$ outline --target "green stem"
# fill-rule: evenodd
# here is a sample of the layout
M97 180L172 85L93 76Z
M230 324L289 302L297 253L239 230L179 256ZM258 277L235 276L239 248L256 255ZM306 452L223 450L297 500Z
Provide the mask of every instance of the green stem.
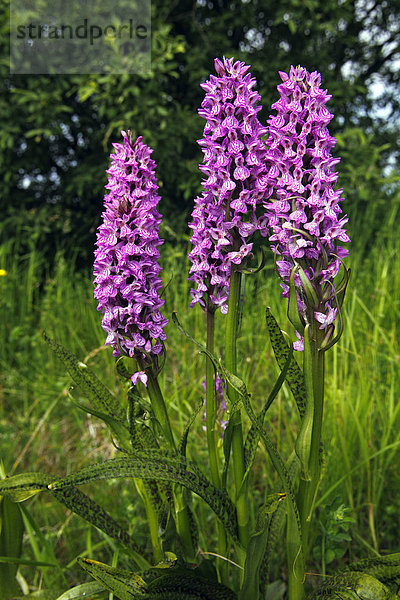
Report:
M147 384L147 388L151 403L152 409L156 418L160 425L162 431L172 450L176 450L176 446L172 431L170 422L164 400L157 378L154 374L152 367L146 368L146 373L148 377Z
M308 555L308 538L311 520L311 516L315 500L315 496L320 480L321 471L320 450L323 418L324 398L324 352L318 349L318 343L314 336L310 336L310 352L305 352L304 357L304 366L305 384L307 396L307 402L313 401L314 410L310 452L309 461L309 480L301 479L298 494L298 501L302 530L305 559Z
M135 485L144 503L149 527L154 559L156 565L163 560L163 553L158 531L158 515L151 502L144 483L142 479L135 478Z
M216 432L217 418L217 405L215 393L214 368L212 361L206 357L206 421L208 452L210 462L211 480L217 489L222 489L222 484L219 466L219 458ZM207 349L212 355L214 352L215 312L212 310L207 310ZM217 519L218 549L219 556L226 557L227 553L227 538L225 530L221 522ZM223 560L217 559L217 566L221 581L228 584L227 566L227 562Z
M247 482L242 486L245 471L244 451L241 410L237 409L232 416L232 454L238 523L238 528L239 540L246 549L249 535L248 529L249 525L248 487ZM237 375L237 368L236 347L239 312L240 291L241 285L241 273L232 265L226 329L225 360L227 369L231 374ZM236 405L238 399L238 395L235 389L228 384L228 395L232 406ZM244 566L245 556L245 552L239 550L238 558L241 565Z
M192 528L192 523L187 504L188 491L180 485L173 485L173 492L175 511L175 520L177 532L182 545L185 559L189 562L195 562L197 551L193 543Z
M182 544L185 557L188 561L193 561L196 556L196 549L194 546L192 532L192 523L186 501L187 492L179 486L175 485L173 489L175 512L175 521L178 534ZM176 452L176 446L164 400L158 381L151 367L147 367L145 372L148 375L147 388L154 414L160 425L163 433L170 445L172 450Z
M303 471L299 486L297 501L300 516L304 557L306 566L309 553L309 536L312 514L317 490L320 482L321 470L320 450L323 418L324 398L324 352L320 350L320 333L316 323L311 327L305 327L305 344L303 360L303 367L307 401L306 414L303 418L307 418L307 412L312 418L312 426L309 447L309 451L306 455L308 464L302 465ZM303 584L293 579L289 581L293 591L289 588L289 600L302 600L304 596Z

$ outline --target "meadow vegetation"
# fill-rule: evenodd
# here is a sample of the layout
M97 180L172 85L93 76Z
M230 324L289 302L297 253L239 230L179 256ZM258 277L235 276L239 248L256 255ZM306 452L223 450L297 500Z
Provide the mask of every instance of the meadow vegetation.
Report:
M397 200L395 196L370 250L356 243L347 262L352 271L344 309L345 328L340 342L331 349L327 362L324 436L326 440L326 466L317 504L317 517L313 531L313 573L324 573L328 565L336 568L349 560L399 551L398 534L400 523L400 475L397 468L400 454L400 369L399 329L400 325L400 243ZM105 348L89 270L75 270L75 256L59 254L50 268L37 247L21 256L17 240L0 248L0 267L8 273L0 278L1 334L0 359L0 453L7 475L37 470L61 476L95 461L112 457L117 453L105 425L92 416L83 414L69 399L70 394L79 399L79 389L71 389L71 379L42 339L43 330L88 363L112 391L123 397L125 383L116 375L111 349ZM47 562L58 567L22 565L21 576L34 590L44 585L62 588L85 579L74 561L79 554L116 565L119 552L114 542L43 494L23 505L26 533L22 556L27 560ZM270 306L281 327L294 337L270 255L265 268L256 276L247 275L242 326L239 339L239 369L250 390L255 407L260 407L278 374L264 321L265 307ZM203 394L203 358L171 321L167 327L167 365L160 376L174 427L178 433ZM165 315L177 311L181 321L196 339L205 341L204 315L198 307L190 309L186 236L172 237L170 229L163 232L169 241L162 248L163 279L165 284ZM132 482L116 480L85 488L145 545L147 538L144 512ZM272 407L267 425L284 456L293 445L298 418L289 390L284 386ZM260 497L266 487L272 489L276 479L266 454L260 449L252 476ZM206 468L206 447L202 415L198 415L187 452ZM201 531L200 547L211 552L214 528L212 515L201 501L196 499L196 511L210 527ZM224 325L224 315L218 315L216 340Z

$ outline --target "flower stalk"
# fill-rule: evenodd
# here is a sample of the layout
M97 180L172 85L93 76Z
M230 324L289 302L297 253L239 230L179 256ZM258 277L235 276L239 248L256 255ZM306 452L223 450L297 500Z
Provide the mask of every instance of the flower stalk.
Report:
M193 542L191 521L187 505L187 492L181 486L173 485L173 493L175 513L175 520L177 532L182 545L184 556L189 561L195 560L197 552ZM172 451L176 453L176 446L170 422L163 395L156 376L154 375L152 367L147 367L145 371L147 375L147 389L154 415L159 424L164 437L167 441Z
M173 434L167 409L165 403L164 398L159 385L158 380L154 373L152 365L143 368L144 371L147 376L147 389L150 400L153 413L160 427L164 437L168 443L172 451L176 451L176 446Z
M210 359L206 356L206 426L208 453L210 464L211 480L217 489L222 489L222 481L220 472L218 447L217 438L217 404L214 371L214 367ZM214 353L215 313L215 308L209 301L207 313L207 338L206 342L208 351L212 354ZM227 557L227 538L225 530L221 522L217 520L218 554L223 557ZM217 564L220 580L227 584L227 562L221 559L217 559Z
M233 477L235 490L238 524L239 539L243 547L247 546L249 534L249 509L247 487L247 481L243 482L245 473L244 448L241 409L236 407L238 400L237 391L228 383L227 389L232 408L232 447ZM241 272L234 267L231 272L225 344L225 361L227 369L232 375L237 375L237 334L239 318L239 309L241 282ZM238 549L239 564L244 565L245 557L245 551Z
M346 268L340 284L336 279L341 266L341 260L349 252L337 242L348 242L349 238L344 228L348 217L339 217L342 211L340 205L342 190L334 187L338 174L333 170L341 158L334 158L330 153L336 141L329 133L327 126L333 116L325 106L331 96L320 87L321 77L317 72L310 73L300 66L291 68L289 74L280 73L282 83L277 87L281 98L271 107L278 112L268 120L269 137L267 141L270 185L268 200L264 202L269 226L269 238L276 260L277 270L282 280L283 295L288 299L288 316L295 328L298 340L294 344L295 350L303 350L303 369L306 394L306 407L295 447L301 466L301 472L297 500L302 535L301 548L293 548L290 521L287 528L287 556L289 568L289 600L304 600L305 565L310 551L309 533L315 499L321 475L321 442L324 406L324 363L326 350L336 342L342 331L341 307L349 275ZM301 572L295 573L290 568L295 554L302 549L305 561L301 564Z
M303 418L302 424L296 444L296 450L301 462L301 473L297 497L297 504L300 517L304 562L306 566L310 550L309 534L313 510L321 476L321 446L324 403L324 375L325 353L321 348L321 332L314 321L313 327L306 325L304 332L303 370L306 393L306 412ZM289 570L289 600L301 600L305 598L304 591L305 571L302 577L297 576ZM290 532L288 528L288 537Z

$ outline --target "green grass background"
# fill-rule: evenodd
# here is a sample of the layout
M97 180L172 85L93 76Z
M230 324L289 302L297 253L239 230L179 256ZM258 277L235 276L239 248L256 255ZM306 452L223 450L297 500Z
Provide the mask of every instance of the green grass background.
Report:
M399 535L400 523L400 373L399 329L400 325L400 231L397 206L391 208L373 245L365 251L365 241L353 244L347 264L352 272L344 307L344 333L338 344L327 354L325 433L326 466L318 500L314 532L315 547L313 571L319 573L333 569L347 561L380 553L400 551ZM71 380L42 339L43 330L88 363L114 393L124 395L123 382L116 376L111 349L104 347L104 337L92 292L91 272L75 272L74 257L57 256L50 270L36 247L21 258L16 241L0 248L0 268L8 272L0 280L0 453L7 475L36 470L62 476L87 464L114 456L116 452L105 425L80 411L67 399ZM63 588L86 580L75 564L76 556L83 555L107 562L124 561L113 542L42 494L24 504L26 535L24 545L24 558L56 562L59 568L22 566L20 582L26 591L50 586ZM261 407L278 374L264 322L265 306L270 306L281 327L294 338L293 330L286 317L286 305L270 260L260 274L247 277L243 316L239 342L239 372L247 384L256 408ZM167 360L160 379L175 429L179 433L202 395L204 359L170 321L167 330ZM183 240L171 240L162 247L167 317L176 309L183 325L199 342L205 339L204 317L198 305L190 310L187 247ZM143 510L132 483L120 480L86 487L95 499L131 530L139 542L146 543L147 534ZM298 426L295 405L285 385L270 411L268 426L283 456L289 456ZM277 481L266 454L260 447L252 478L255 502L261 501L263 491ZM202 523L200 543L202 551L215 551L213 516L201 501L196 501L196 512ZM205 435L199 415L189 439L188 454L207 471ZM217 352L223 353L224 316L217 317ZM277 559L274 574L280 576Z

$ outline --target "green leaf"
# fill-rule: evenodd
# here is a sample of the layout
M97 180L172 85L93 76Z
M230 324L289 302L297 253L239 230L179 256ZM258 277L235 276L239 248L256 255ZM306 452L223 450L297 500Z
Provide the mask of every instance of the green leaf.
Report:
M20 504L26 535L28 539L35 559L38 563L43 562L51 563L51 584L55 589L62 590L68 585L65 575L54 553L53 545L34 518L24 503ZM39 567L44 582L45 582L49 567Z
M193 341L200 350L208 356L213 363L215 368L238 393L241 399L233 408L234 410L242 402L253 425L258 433L281 480L284 492L287 494L289 501L289 510L293 513L294 521L297 527L292 531L293 539L293 543L297 544L299 551L293 566L295 573L299 575L304 573L303 565L304 557L302 549L300 520L293 485L284 463L282 459L269 437L260 425L251 405L250 398L244 382L236 376L229 372L219 360L203 346L195 340L182 328L177 317L176 313L172 313L172 319L175 324L187 337Z
M252 423L256 429L270 458L272 463L278 474L282 484L283 490L289 499L288 516L291 520L292 527L291 534L292 545L298 549L293 556L293 562L291 566L294 572L296 577L302 577L304 570L303 566L304 560L301 537L301 525L292 481L284 463L279 453L276 449L270 438L260 425L251 405L250 401L250 397L247 391L245 383L237 377L228 372L220 361L218 368L222 375L233 388L235 388L240 396L245 409ZM209 356L214 361L216 358Z
M134 600L142 598L150 600L236 600L236 595L228 588L216 582L197 574L197 569L191 569L179 563L170 566L164 565L159 568L155 567L143 573L135 573L125 570L119 569L88 559L78 559L79 564L97 580L101 582L105 587L117 595L120 600Z
M147 410L140 395L132 388L128 391L128 413L129 431L131 446L135 451L158 451L158 445L157 440L153 432L144 422L144 415ZM172 490L168 482L163 485L154 480L142 480L136 479L135 484L138 492L142 499L147 510L154 510L158 518L158 526L162 534L168 525L170 514L170 504L168 499L172 497Z
M400 553L390 554L390 555L366 559L355 562L349 564L345 570L365 572L377 578L385 583L400 576Z
M186 425L181 439L179 444L178 453L185 457L186 455L186 449L188 436L190 429L194 423L195 420L203 407L204 403L202 399L195 408Z
M57 589L43 589L26 595L20 596L13 596L11 600L57 600L62 592L61 590ZM79 597L81 600L82 597Z
M269 308L266 308L266 322L271 342L277 362L280 368L283 369L291 350L287 343L281 330ZM301 418L304 414L306 405L306 393L303 374L295 358L292 357L286 376L286 380L292 393L298 408Z
M350 572L342 574L338 574L328 579L328 581L322 584L312 596L312 600L319 600L331 598L333 600L346 599L365 600L389 600L393 597L387 587L376 578L366 573L354 572Z
M247 548L243 582L239 596L239 600L248 600L248 598L258 598L260 585L260 571L264 557L268 538L268 526L271 514L277 510L280 503L286 498L285 494L276 493L268 496L265 505L259 511L256 522L256 527L254 532L251 536Z
M280 502L275 512L272 514L268 524L268 532L267 543L260 569L260 589L265 590L268 581L270 562L270 558L274 554L277 543L282 540L284 526L287 510L286 502ZM293 452L287 463L287 470L291 481L296 481L300 467L300 463L294 451Z
M314 288L312 284L306 274L303 268L299 265L297 265L296 270L300 278L302 283L303 291L306 297L308 306L314 306L312 307L318 306L319 302Z
M149 593L159 600L163 600L167 597L185 600L191 598L195 598L201 600L237 600L237 597L232 590L217 582L199 575L198 569L190 569L178 563L165 570L161 570L156 568L152 570L152 574L158 570L159 576L151 579L148 583L148 589Z
M44 333L43 336L47 343L57 356L64 364L75 383L80 386L81 390L91 402L95 410L108 415L122 422L124 421L124 411L119 402L101 382L88 366L80 361L69 351L55 341L51 339Z
M22 541L24 529L23 522L19 506L6 497L0 498L0 554L5 560L0 560L0 600L8 600L18 589L16 578L17 567L22 548Z
M146 568L150 565L141 555L141 550L134 540L129 535L104 509L89 497L74 486L60 489L53 489L50 485L48 489L53 496L62 504L81 517L120 543L128 552L135 561L139 568Z
M90 582L88 583L80 584L63 593L56 598L56 600L82 600L85 598L89 599L93 595L105 594L106 590L102 584L95 582Z
M48 475L37 473L26 473L17 475L1 480L0 481L0 494L5 495L15 502L22 502L40 492L47 489L47 485L55 478Z
M141 397L132 386L128 392L128 418L130 439L132 448L139 451L148 448L158 448L158 441L154 433L151 428L146 425L144 415L149 412L150 407L146 405Z
M181 326L175 313L172 313L172 319L179 329L201 349L210 359L213 363L215 368L238 393L241 399L237 404L243 403L244 407L270 458L281 480L284 491L288 497L289 501L289 512L292 518L293 528L292 535L293 545L297 546L298 550L294 558L292 566L294 572L299 578L303 576L304 570L303 566L304 558L302 547L300 518L297 507L296 498L291 480L284 463L281 457L269 437L260 425L251 405L250 398L244 382L236 376L229 372L220 361L204 347L193 339ZM233 409L237 408L236 404Z
M224 464L222 474L222 485L223 489L226 489L226 485L229 463L231 451L232 442L235 418L234 411L232 411L229 418L227 425L224 432L223 442L224 460Z
M307 399L306 410L301 422L301 426L295 444L296 453L299 458L301 464L302 478L307 481L311 480L309 469L312 436L314 421L314 395L312 392ZM305 375L309 381L313 381L312 364L312 352L310 342L310 326L306 325L304 332L304 361Z
M178 483L198 494L210 507L222 522L232 537L237 543L237 523L235 507L226 493L214 487L210 481L204 477L196 466L190 461L177 457L172 458L159 451L147 451L143 452L136 452L129 456L113 459L87 467L76 473L54 482L48 488L52 490L61 489L73 485L80 485L97 480L124 477L138 477L144 479L151 479Z
M70 392L68 396L73 403L84 412L92 415L100 419L107 424L110 429L115 435L118 441L119 445L126 449L130 449L130 437L128 429L121 421L116 419L108 414L101 412L82 403L75 399Z
M288 27L289 29L291 34L294 35L296 33L297 27L295 21L293 19L289 19L288 23Z
M116 521L101 507L94 501L78 489L72 486L60 489L53 489L50 484L54 481L54 476L40 474L40 472L16 475L0 481L0 493L9 497L15 502L20 502L40 492L47 491L51 493L58 501L69 509L89 522L123 545L129 552L140 568L145 568L149 566L148 562L140 556L140 549L134 541Z
M262 428L266 414L273 401L281 388L285 380L289 366L290 366L293 354L293 346L290 349L282 370L258 418L259 423ZM246 478L254 462L259 440L259 436L256 428L252 425L247 435L244 448L244 452L246 472L244 478Z
M107 589L115 593L120 600L130 600L143 597L146 589L146 583L140 575L133 572L115 568L96 561L83 558L77 558L78 564L94 578L102 584Z
M0 556L0 563L6 563L36 567L44 566L53 567L57 566L57 564L43 561L39 561L31 560L20 558L13 558L9 556Z

